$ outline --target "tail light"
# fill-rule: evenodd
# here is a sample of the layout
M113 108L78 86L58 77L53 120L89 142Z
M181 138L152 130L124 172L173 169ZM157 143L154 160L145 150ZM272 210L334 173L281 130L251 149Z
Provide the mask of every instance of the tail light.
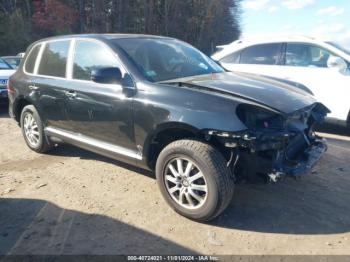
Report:
M10 84L10 82L8 79L7 84L7 92L10 93L14 93L14 90Z

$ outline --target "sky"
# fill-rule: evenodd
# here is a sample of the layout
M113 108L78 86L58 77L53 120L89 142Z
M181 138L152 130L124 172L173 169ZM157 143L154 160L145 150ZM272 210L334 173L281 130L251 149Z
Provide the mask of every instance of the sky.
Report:
M289 34L296 35L305 35L335 41L349 48L350 48L350 0L242 0L242 33L243 37L253 37L275 35L285 35Z

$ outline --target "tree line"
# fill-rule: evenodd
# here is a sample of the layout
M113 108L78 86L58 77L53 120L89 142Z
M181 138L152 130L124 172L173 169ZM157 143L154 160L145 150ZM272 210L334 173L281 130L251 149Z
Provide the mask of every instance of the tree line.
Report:
M23 52L30 43L41 38L55 35L79 33L130 33L163 35L178 38L190 43L208 54L212 52L216 45L228 43L238 38L240 34L240 0L0 0L0 55L8 55Z

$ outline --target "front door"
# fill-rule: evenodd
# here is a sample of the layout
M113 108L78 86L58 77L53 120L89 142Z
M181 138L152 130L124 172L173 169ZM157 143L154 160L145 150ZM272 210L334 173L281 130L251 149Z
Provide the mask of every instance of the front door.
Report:
M137 150L134 139L132 104L133 99L126 96L123 92L123 86L119 84L101 84L91 81L91 72L93 69L107 67L119 67L124 75L126 73L115 54L100 42L93 40L76 40L72 59L73 63L72 68L70 89L66 99L68 105L67 110L67 115L72 129L75 133L84 135L89 138L109 144L116 145L128 150L135 151Z
M323 48L318 46L305 43L288 43L286 48L285 61L285 66L282 66L279 71L280 76L285 79L301 83L310 89L315 95L316 99L328 107L332 111L328 116L343 120L346 120L350 109L350 105L348 99L350 96L350 75L348 71L343 73L328 67L327 63L330 56L335 55Z

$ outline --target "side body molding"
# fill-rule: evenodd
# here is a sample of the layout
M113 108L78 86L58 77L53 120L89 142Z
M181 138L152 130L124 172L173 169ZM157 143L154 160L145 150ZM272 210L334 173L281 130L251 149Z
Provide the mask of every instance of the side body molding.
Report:
M62 140L83 148L85 148L112 158L112 155L116 155L116 157L113 157L119 159L118 155L121 156L126 157L130 159L142 160L142 152L135 151L102 141L80 134L78 134L49 126L45 128L46 135L58 138ZM101 150L107 152L105 153L101 152Z

